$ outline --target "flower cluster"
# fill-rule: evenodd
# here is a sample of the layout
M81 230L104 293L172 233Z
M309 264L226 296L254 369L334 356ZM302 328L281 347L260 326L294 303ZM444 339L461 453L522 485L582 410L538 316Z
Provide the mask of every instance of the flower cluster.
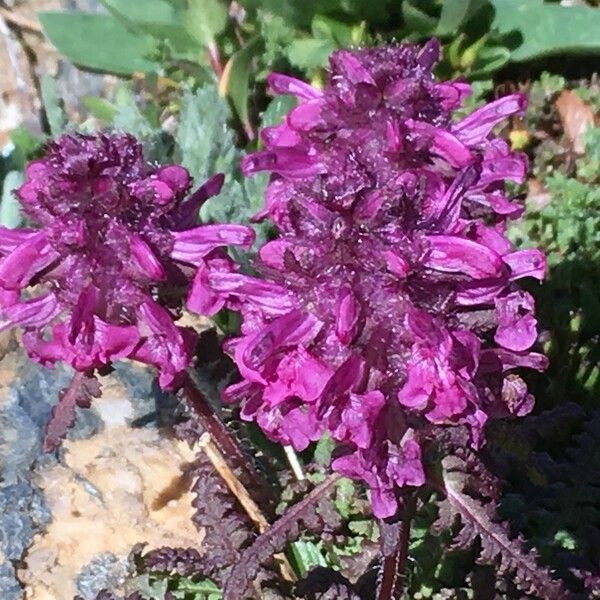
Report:
M504 140L493 135L494 126L525 109L525 99L517 94L495 100L462 119L452 119L471 89L461 81L437 82L431 73L440 49L434 40L420 49L410 45L333 53L329 81L322 91L289 76L273 74L268 81L274 94L294 94L299 102L282 124L262 131L265 149L246 157L242 167L246 175L266 170L272 173L261 218L271 218L280 235L260 248L259 279L238 272L215 270L206 276L206 288L243 312L242 334L229 345L243 379L225 391L226 400L242 402L242 417L256 422L272 438L301 450L327 431L347 452L334 460L333 469L369 484L375 514L382 518L396 513L398 488L424 484L423 448L441 426L460 424L469 427L474 447L483 443L483 427L490 417L527 414L534 403L522 379L513 371L520 366L543 370L546 358L530 350L537 338L533 298L514 283L524 277L543 278L546 258L536 249L515 251L505 236L506 220L519 215L522 207L505 196L504 180L522 181L526 172L525 157L512 151Z
M190 361L196 341L196 333L174 323L183 296L193 280L187 303L194 310L205 308L207 295L203 281L208 271L220 268L233 272L234 266L222 248L228 244L247 246L253 242L252 230L238 225L197 225L198 208L204 200L220 191L224 177L216 175L185 200L192 182L189 173L181 166L155 167L145 162L141 146L131 135L68 135L49 145L44 157L27 165L26 181L17 192L23 211L35 227L12 230L0 229L0 328L24 327L23 341L30 356L45 365L65 361L81 372L101 367L125 356L158 367L161 387L176 386Z

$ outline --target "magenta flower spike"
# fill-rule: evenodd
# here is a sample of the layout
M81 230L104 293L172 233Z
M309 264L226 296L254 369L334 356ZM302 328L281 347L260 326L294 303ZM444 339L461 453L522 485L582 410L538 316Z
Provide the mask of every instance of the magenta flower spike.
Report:
M192 181L186 169L176 165L157 167L145 162L141 146L132 136L120 134L66 135L49 145L44 157L27 165L26 181L17 192L23 211L35 227L30 229L0 229L0 329L22 326L24 344L30 356L46 366L62 360L81 372L99 368L126 357L157 367L162 388L178 386L191 360L197 337L192 329L175 325L182 297L193 281L188 301L193 305L203 286L196 273L210 273L217 268L232 273L236 268L223 249L228 244L250 247L254 238L251 228L235 225L198 226L196 220L200 203L219 192L224 176L216 175L185 200Z
M207 289L243 314L242 335L228 344L243 379L225 391L226 400L241 402L242 418L255 421L273 439L301 450L327 432L341 444L342 455L333 461L333 469L369 484L374 512L379 518L393 515L398 507L397 494L402 487L424 484L423 448L441 427L467 425L475 448L484 442L484 426L488 418L527 414L534 402L514 368L544 369L546 358L530 350L538 337L532 296L519 290L515 282L524 277L543 278L546 258L537 250L514 251L505 234L506 220L522 213L522 207L505 195L504 181L523 181L527 161L493 133L495 125L525 109L525 98L518 93L492 102L460 120L452 115L471 91L465 82L437 82L431 72L440 51L434 40L420 49L411 45L333 53L328 83L322 91L286 75L272 74L268 80L274 93L294 94L299 102L282 124L262 131L264 149L246 157L242 165L246 176L264 170L272 172L264 210L257 218L271 218L279 236L259 249L261 280L220 269L203 278Z

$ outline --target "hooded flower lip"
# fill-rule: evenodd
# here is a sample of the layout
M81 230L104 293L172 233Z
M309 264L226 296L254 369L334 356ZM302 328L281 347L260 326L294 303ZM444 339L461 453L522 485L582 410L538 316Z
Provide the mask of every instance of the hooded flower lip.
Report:
M176 386L192 357L196 336L191 330L175 325L175 315L157 302L162 289L180 290L193 281L196 270L211 273L216 270L236 271L223 248L229 244L247 247L255 240L251 228L235 225L197 225L198 207L209 197L218 193L224 180L221 174L212 178L185 200L193 180L181 165L153 166L145 161L141 145L131 136L122 134L74 135L67 135L50 144L44 157L27 165L26 180L17 193L25 215L38 227L33 229L0 229L0 328L25 327L24 342L30 356L47 365L63 361L82 371L107 365L120 358L129 357L158 367L162 387ZM193 305L194 292L192 288L189 299ZM206 307L218 311L218 304Z
M263 279L218 273L204 280L214 294L227 294L225 301L243 312L242 335L229 344L243 380L225 391L227 401L242 400L242 418L255 420L271 438L301 448L327 430L348 452L334 461L333 468L370 485L375 515L386 518L397 510L396 492L403 485L423 485L422 445L440 427L463 425L471 429L474 446L482 444L484 422L492 416L525 414L533 405L524 385L511 371L517 367L544 368L544 357L529 351L537 338L533 300L514 283L523 277L543 278L545 258L537 249L514 251L504 233L506 220L519 214L522 207L505 196L504 180L522 181L526 171L526 160L492 133L498 123L525 110L525 99L520 93L495 100L460 120L452 115L471 91L464 81L436 82L431 70L439 55L439 44L433 40L421 48L409 45L333 53L330 60L330 79L322 91L285 75L273 74L268 80L274 93L294 94L299 102L280 125L263 130L264 149L245 158L241 167L246 175L266 170L271 173L264 209L256 218L271 218L279 235L261 248L256 266Z

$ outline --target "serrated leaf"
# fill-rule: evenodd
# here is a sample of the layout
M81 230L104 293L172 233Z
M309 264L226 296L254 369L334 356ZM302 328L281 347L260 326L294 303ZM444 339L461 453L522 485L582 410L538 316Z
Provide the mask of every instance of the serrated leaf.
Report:
M248 104L250 73L252 59L257 52L262 42L258 36L251 40L241 49L232 56L227 63L219 84L219 93L223 96L229 97L240 120L245 124L249 123L248 110Z
M442 36L455 34L459 28L463 25L480 9L486 4L486 0L444 0L441 11L440 18L437 25L436 34Z
M45 34L53 45L64 55L76 64L84 68L124 75L129 75L136 72L151 72L159 66L149 57L156 48L156 42L151 37L130 31L117 19L109 15L69 12L40 12L39 17Z
M520 33L522 39L512 51L511 59L515 61L524 61L555 54L563 54L600 53L600 47L600 10L586 6L572 6L568 7L544 2L540 0L490 0L495 10L492 26L501 34Z
M56 136L60 135L64 130L67 123L67 118L64 109L64 105L57 88L56 80L45 73L41 80L41 92L42 100L51 135Z
M198 184L202 183L210 176L220 171L230 173L236 169L239 162L239 154L235 146L233 135L227 122L230 117L230 112L226 102L219 95L215 87L207 84L194 93L190 91L185 92L181 105L179 125L176 136L176 142L179 149L181 164L188 169Z
M20 203L14 195L13 191L21 186L23 182L23 175L18 171L8 171L4 179L2 186L2 197L0 203L0 225L10 228L19 227L22 223L22 216L20 210Z
M356 488L355 484L348 478L341 478L336 487L336 494L334 500L335 506L337 510L343 518L348 519L352 515L355 502Z
M228 15L226 6L219 0L188 0L188 7L185 20L188 33L201 44L206 46L214 42L214 39L223 32L227 24Z
M251 217L264 206L264 193L268 180L268 174L261 174L248 178L242 178L239 167L242 156L235 145L233 133L227 124L230 113L227 104L214 87L206 85L193 93L187 90L182 101L179 126L176 136L179 157L179 162L189 170L198 186L214 173L223 172L227 175L221 194L208 200L201 208L200 214L202 222L227 222L248 223ZM264 240L266 226L256 226L260 239Z
M199 581L193 581L187 578L182 578L178 580L177 586L177 590L174 594L176 598L180 598L185 599L189 593L195 594L194 600L220 600L222 597L222 592L214 582L208 579L203 579Z

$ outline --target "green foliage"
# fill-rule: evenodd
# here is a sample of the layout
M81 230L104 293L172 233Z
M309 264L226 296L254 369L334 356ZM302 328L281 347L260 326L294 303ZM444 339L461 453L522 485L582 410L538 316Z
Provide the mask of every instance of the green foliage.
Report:
M39 16L46 36L59 51L76 64L89 69L110 72L122 75L129 75L135 72L149 72L157 69L159 65L148 57L157 49L156 42L150 36L136 33L126 28L122 21L109 15L60 12L41 12Z
M261 47L261 41L259 37L254 37L242 48L233 54L228 63L220 83L220 91L229 97L234 107L239 118L245 125L249 124L248 102L251 70L251 64L252 60Z
M64 109L63 103L58 91L55 79L46 74L41 79L41 90L42 100L51 135L56 136L60 135L66 127L67 119Z
M248 223L250 219L262 207L266 176L260 176L247 179L243 178L239 169L242 153L236 148L233 132L228 126L230 115L227 105L213 86L206 86L194 92L186 91L182 101L179 125L176 137L176 157L190 172L197 182L202 182L215 173L223 172L227 175L221 194L208 200L202 207L201 215L203 222L239 222ZM257 232L262 236L266 235L266 226L257 226Z
M562 6L540 0L491 0L495 13L492 27L497 29L500 34L510 34L517 31L521 37L511 49L511 61L524 61L557 54L600 53L600 40L596 34L600 28L600 10L587 6Z
M214 43L216 38L226 29L228 17L226 6L218 0L189 0L187 9L185 15L186 28L189 34L196 40L206 46Z

